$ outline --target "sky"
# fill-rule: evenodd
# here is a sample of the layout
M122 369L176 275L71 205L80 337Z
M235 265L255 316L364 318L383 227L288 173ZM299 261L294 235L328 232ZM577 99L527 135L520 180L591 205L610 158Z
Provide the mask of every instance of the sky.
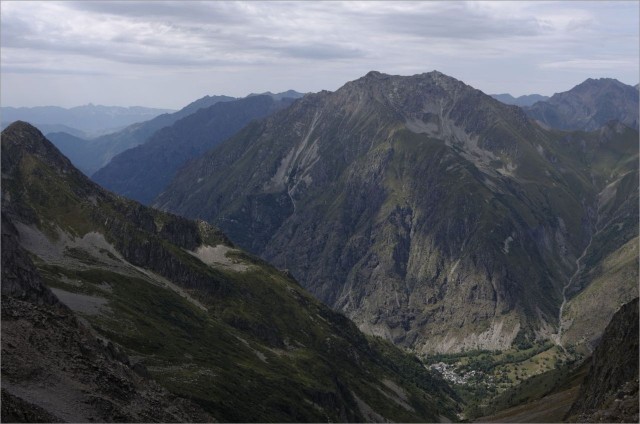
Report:
M348 2L326 1L319 2L133 1L34 2L0 1L0 105L17 107L53 105L71 107L90 103L123 106L142 106L178 109L205 95L243 96L255 92L295 90L302 92L332 91L372 70L395 75L410 75L437 70L488 93L551 94L568 90L588 78L611 77L635 86L639 78L639 1L572 1L494 2L476 1Z

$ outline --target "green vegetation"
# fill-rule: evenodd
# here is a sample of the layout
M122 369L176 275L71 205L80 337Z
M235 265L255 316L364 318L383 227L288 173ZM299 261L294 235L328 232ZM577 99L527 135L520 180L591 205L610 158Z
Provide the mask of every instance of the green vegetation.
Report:
M429 355L422 360L432 369L439 369L453 386L456 392L465 403L464 416L469 419L492 414L507 408L536 399L554 391L564 390L567 378L573 378L576 365L581 363L582 356L572 349L568 349L568 354L550 342L532 344L529 348L521 350L516 348L502 351L475 350L451 354L443 354Z

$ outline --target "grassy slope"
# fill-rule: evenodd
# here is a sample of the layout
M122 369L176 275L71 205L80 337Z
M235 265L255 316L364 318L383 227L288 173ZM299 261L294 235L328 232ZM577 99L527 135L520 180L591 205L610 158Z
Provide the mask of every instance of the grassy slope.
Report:
M572 325L566 332L564 339L571 344L585 342L592 344L596 342L604 330L614 311L622 304L638 296L638 237L635 237L613 253L605 257L589 275L589 285L569 302L565 312L567 319L572 320Z

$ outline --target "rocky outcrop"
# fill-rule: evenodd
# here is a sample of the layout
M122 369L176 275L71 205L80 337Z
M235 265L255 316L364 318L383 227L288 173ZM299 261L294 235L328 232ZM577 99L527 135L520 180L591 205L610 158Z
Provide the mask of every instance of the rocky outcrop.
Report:
M2 248L1 252L2 258L2 276L1 293L3 297L10 297L26 301L40 305L46 305L64 309L50 290L42 284L40 278L33 265L28 255L23 249L19 248L17 231L14 225L8 220L3 211L2 216Z
M638 297L636 299L622 306L618 312L613 316L591 358L589 371L582 384L577 398L567 415L571 421L582 422L638 422L639 348L639 324Z

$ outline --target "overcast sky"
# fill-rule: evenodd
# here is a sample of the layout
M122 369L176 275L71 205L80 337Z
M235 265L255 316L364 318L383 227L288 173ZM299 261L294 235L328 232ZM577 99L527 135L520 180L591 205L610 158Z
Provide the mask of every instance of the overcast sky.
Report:
M539 2L316 2L132 2L53 2L1 1L1 106L27 106L54 105L69 107L90 103L107 105L179 108L205 95L243 96L252 92L295 90L304 92L334 89L373 70L392 74L407 75L438 70L488 93L543 94L565 91L589 77L612 77L634 86L639 80L639 1L628 2Z

